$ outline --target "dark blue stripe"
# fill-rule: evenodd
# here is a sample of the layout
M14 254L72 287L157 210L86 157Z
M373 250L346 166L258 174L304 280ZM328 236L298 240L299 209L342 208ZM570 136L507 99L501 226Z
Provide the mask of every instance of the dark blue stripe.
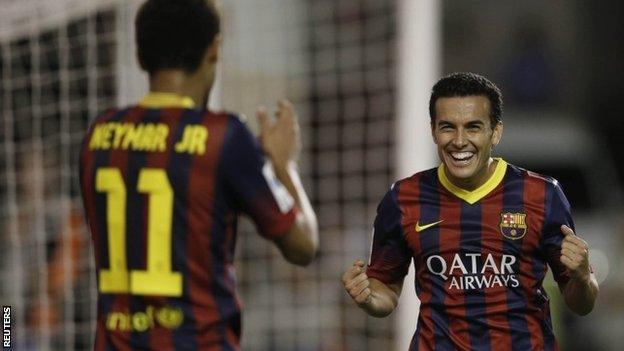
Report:
M235 350L235 345L231 345L228 341L227 336L227 331L231 328L235 333L240 335L241 327L241 315L236 303L234 292L227 287L235 283L233 280L228 280L229 273L227 269L228 265L233 263L232 260L234 253L234 246L226 247L227 239L227 227L228 223L224 220L213 220L211 231L212 237L210 243L212 275L214 278L214 283L212 287L212 292L217 304L218 310L222 323L219 324L219 332L221 340L221 348L224 350ZM223 186L214 186L213 219L221 218L226 219L229 215L233 215L233 206L236 201L234 195L227 191L230 188ZM220 165L217 170L215 176L215 180L220 184L226 184L225 179L222 179L224 171L220 168L223 163L219 162ZM230 118L224 134L224 140L228 138L228 131L232 130L232 125L235 121L234 118ZM220 162L228 157L226 148L222 148L219 158Z
M527 306L521 284L517 287L507 286L507 316L510 329L512 344L512 350L522 351L531 349L530 334L525 316ZM503 212L520 212L524 211L524 181L523 174L517 169L512 167L508 167L504 180L503 203ZM520 261L521 255L522 239L518 240L504 240L503 247L503 253L514 255L517 259L513 267L513 271L520 272ZM519 273L515 274L519 282Z
M127 197L126 214L126 241L127 263L130 270L140 270L142 271L147 269L147 217L148 197L143 194L138 192L138 177L141 170L146 166L148 153L141 151L128 151L127 166L126 165L125 180ZM150 343L150 330L142 332L133 331L130 336L130 342L132 346L145 347L149 347ZM130 295L130 309L131 313L142 312L146 311L146 300L141 296ZM146 110L145 114L135 123L157 123L160 119L160 110Z
M181 298L168 298L169 304L173 307L182 309L184 316L184 322L180 327L172 331L173 345L176 350L194 350L199 348L196 337L198 331L191 303L190 290L188 275L187 234L188 230L187 213L187 197L192 164L192 155L185 153L176 153L172 147L168 150L170 157L167 172L174 191L174 214L172 220L172 246L173 260L172 269L181 273L183 280L183 294ZM184 130L187 125L196 123L200 120L201 114L194 110L185 110L180 117L180 119L172 133L173 137L173 145L182 138Z
M466 319L470 321L468 324L468 330L470 337L471 350L490 350L490 343L489 330L486 317L486 310L485 291L482 289L464 289ZM482 226L482 209L480 201L472 205L462 200L460 211L460 225L461 229L459 250L461 257L469 257L465 254L481 254ZM482 272L483 259L476 260L477 267L475 271Z
M445 291L445 282L440 276L432 276L431 297L430 304L431 319L434 326L434 341L436 349L447 350L453 349L449 336L449 319L445 309L444 302L446 294ZM425 173L421 176L419 188L420 217L417 219L422 223L432 223L440 220L440 208L439 187L437 173L433 170ZM439 226L435 226L420 234L421 253L422 251L425 262L429 256L434 254L439 255Z
M546 291L543 287L543 281L546 271L546 263L547 257L544 251L540 250L538 255L534 258L533 265L534 274L539 283L541 296L540 303L544 305L540 306L543 309L545 318L540 322L544 341L544 350L555 350L556 341L555 338L550 314L549 299ZM544 247L542 240L547 221L551 216L552 201L554 193L553 192L554 188L548 183L545 184L544 205L544 217L542 223L542 233L540 233L540 248Z
M416 330L412 337L408 351L419 351L419 331L421 330L422 326L422 319L419 313Z

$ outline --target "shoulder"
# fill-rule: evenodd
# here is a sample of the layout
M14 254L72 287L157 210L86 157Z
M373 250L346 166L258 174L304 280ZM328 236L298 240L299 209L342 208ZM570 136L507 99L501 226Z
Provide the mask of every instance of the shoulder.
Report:
M508 168L509 176L516 177L523 182L524 193L535 199L540 201L545 200L548 205L554 201L557 202L567 203L567 200L560 183L556 178L509 164Z
M529 170L512 164L508 164L508 172L514 173L518 176L522 178L529 185L539 185L544 186L548 189L552 189L560 187L559 181L553 177Z
M431 183L431 186L435 186L437 179L436 167L425 171L418 172L408 177L400 179L393 183L391 185L382 200L378 209L387 208L400 208L407 203L413 203L418 201L422 186L423 187Z
M124 108L116 107L112 107L105 110L100 113L91 121L90 125L96 125L94 124L104 123L112 119L121 114L126 114L129 109L133 108L129 106L127 107L122 107Z
M433 168L426 170L415 173L408 177L400 179L393 183L390 190L394 191L398 194L399 192L404 195L411 194L417 194L422 186L425 185L433 186L437 187L438 178L437 175L437 168Z
M234 142L240 142L240 139L255 139L247 123L247 121L244 115L230 112L215 112L210 111L206 112L207 120L212 121L215 123L219 123L227 128L226 135L226 139L232 140Z

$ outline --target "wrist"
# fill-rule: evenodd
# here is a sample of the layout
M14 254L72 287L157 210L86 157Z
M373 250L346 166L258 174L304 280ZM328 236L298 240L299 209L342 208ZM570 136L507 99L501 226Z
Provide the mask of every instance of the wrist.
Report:
M287 160L281 159L275 159L270 157L271 162L276 173L288 173L294 170L296 170L296 164L294 161L286 159Z
M586 271L582 272L577 272L572 274L572 279L580 283L587 284L590 282L591 278L591 274L588 268Z

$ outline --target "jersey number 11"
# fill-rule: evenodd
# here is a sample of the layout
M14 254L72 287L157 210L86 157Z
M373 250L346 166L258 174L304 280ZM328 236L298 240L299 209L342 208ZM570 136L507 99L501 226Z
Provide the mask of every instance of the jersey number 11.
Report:
M98 168L96 175L96 190L107 194L107 214L109 269L100 269L99 274L99 292L104 293L129 293L135 295L182 296L182 275L178 272L173 272L171 266L172 258L172 232L173 190L164 169L144 168L140 170L137 185L138 192L148 194L147 253L147 270L128 270L126 256L126 186L119 168Z

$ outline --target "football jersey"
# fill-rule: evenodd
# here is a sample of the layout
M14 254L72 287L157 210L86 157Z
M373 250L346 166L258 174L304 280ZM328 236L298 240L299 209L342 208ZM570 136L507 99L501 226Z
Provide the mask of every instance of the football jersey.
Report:
M294 223L297 210L292 197L275 177L256 140L243 123L234 115L194 108L192 99L172 94L150 93L136 106L109 110L94 120L83 142L80 163L81 190L94 249L98 287L97 323L95 350L119 349L196 350L238 350L241 331L240 303L236 292L233 259L236 240L237 218L241 212L249 215L265 238L274 239L285 233Z
M573 227L569 204L557 181L496 159L497 163L494 173L486 183L473 191L467 191L453 185L447 178L443 166L418 173L395 183L380 203L375 221L372 249L367 275L388 284L402 282L413 259L416 271L415 286L417 295L421 302L417 328L409 350L556 350L557 346L553 333L549 308L549 299L542 285L549 265L555 279L561 287L569 280L569 273L560 262L560 253L563 236L559 227L564 224Z

